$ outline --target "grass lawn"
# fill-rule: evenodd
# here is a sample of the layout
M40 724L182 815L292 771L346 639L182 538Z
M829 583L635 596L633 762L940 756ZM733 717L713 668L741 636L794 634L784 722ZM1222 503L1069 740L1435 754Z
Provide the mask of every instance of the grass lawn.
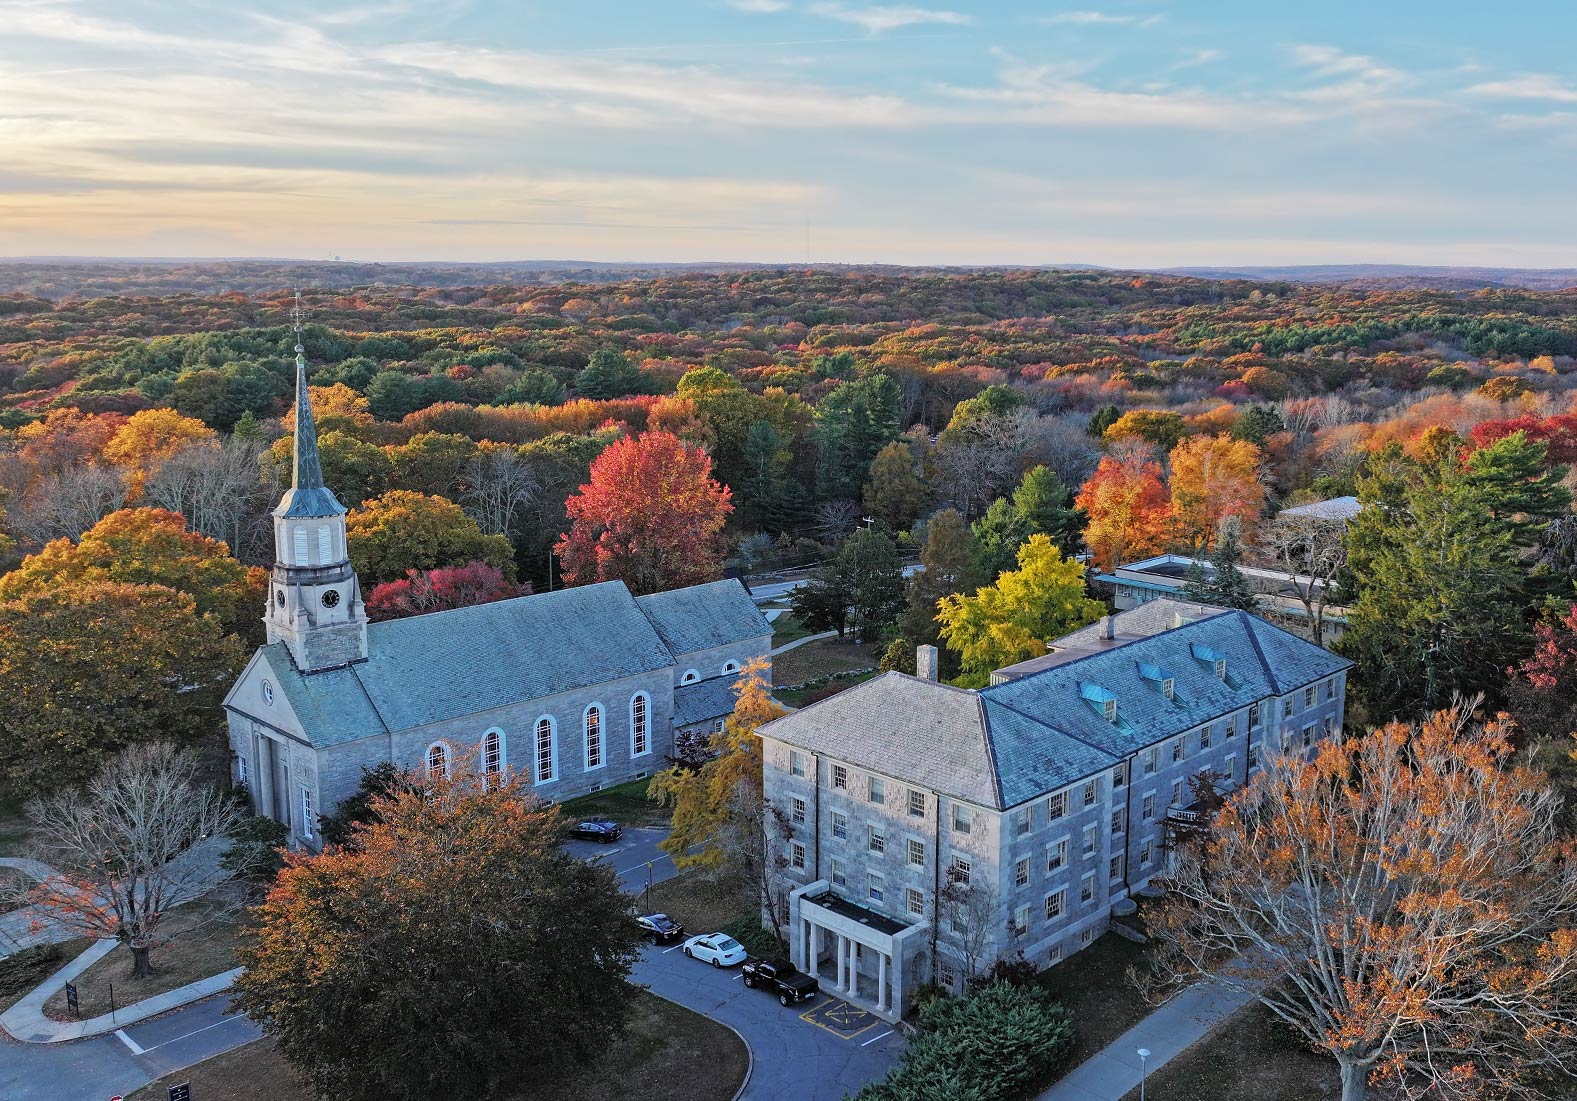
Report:
M1147 948L1109 932L1083 950L1042 974L1041 981L1071 1013L1078 1032L1077 1040L1065 1068L1070 1070L1107 1045L1153 1010L1127 976L1129 966L1143 967Z
M785 614L777 619L772 623L773 629L772 646L777 647L807 636L813 633L791 614Z
M87 1018L110 1012L110 985L114 986L115 1005L119 1007L234 968L234 950L241 914L227 912L210 918L222 904L197 901L171 911L164 920L166 930L181 933L169 943L152 951L150 961L154 973L145 979L131 979L131 950L119 945L76 979L81 1016ZM45 1003L45 1015L58 1020L74 1019L61 989Z
M1199 1042L1147 1077L1146 1096L1174 1101L1332 1101L1340 1097L1340 1083L1335 1061L1318 1055L1302 1046L1291 1032L1256 1002L1237 1013ZM1137 1101L1138 1090L1130 1092L1123 1101Z
M782 953L782 945L775 941L770 932L762 929L758 909L750 892L738 893L720 889L695 871L676 876L655 885L650 892L649 905L644 890L637 893L638 904L644 912L662 912L683 925L689 936L722 930L739 941L754 955L770 956Z
M787 707L798 709L828 697L877 676L879 672L868 672L834 677L825 684L812 688L806 688L775 690L773 696Z
M646 993L638 994L627 1034L607 1051L605 1058L550 1093L556 1101L603 1101L610 1098L640 1098L644 1101L729 1101L743 1080L748 1064L748 1053L734 1032L693 1012ZM193 1097L233 1101L310 1101L288 1064L276 1052L271 1041L264 1038L152 1083L131 1095L130 1101L164 1101L169 1085L190 1081ZM540 1090L528 1090L510 1101L525 1101L545 1096Z
M79 955L94 942L89 938L79 938L68 941L32 947L0 959L0 1013L8 1009L47 978Z
M863 644L844 641L833 638L810 643L776 656L773 660L773 682L777 685L796 685L816 678L864 668L873 668L879 663L881 648L879 644Z
M584 796L568 800L560 804L566 822L570 825L577 821L594 817L609 817L624 826L644 826L667 827L671 824L672 810L646 798L646 792L650 778L642 778Z

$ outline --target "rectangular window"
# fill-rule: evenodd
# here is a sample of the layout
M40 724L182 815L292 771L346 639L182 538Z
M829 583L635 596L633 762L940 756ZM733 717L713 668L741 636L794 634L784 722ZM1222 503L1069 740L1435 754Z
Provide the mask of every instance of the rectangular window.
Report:
M972 865L970 861L955 854L952 858L948 871L949 878L954 882L964 885L969 885L972 869Z
M905 894L906 910L909 914L919 916L924 914L924 893L916 888L907 888Z
M885 833L883 829L871 825L868 829L868 850L875 853L885 853Z
M1304 705L1306 708L1314 706L1316 701L1316 690L1315 686L1311 685L1305 688L1304 693Z
M1159 753L1157 748L1153 747L1146 752L1144 759L1144 773L1146 776L1155 774L1158 768Z
M1259 701L1255 701L1250 704L1249 711L1249 725L1251 729L1259 726L1261 721L1261 705Z
M1027 858L1016 861L1014 868L1015 887L1024 887L1029 883L1030 877L1030 861Z
M790 751L790 772L792 776L799 777L804 777L806 774L806 760L804 755L798 751Z
M1126 807L1119 807L1113 811L1111 823L1113 834L1120 834L1124 832L1126 827Z
M846 767L838 764L834 764L831 769L832 777L832 785L834 789L841 789L846 790L848 783L848 776Z
M1083 791L1083 805L1086 807L1092 806L1096 803L1098 796L1098 781L1091 780L1085 784Z
M1047 872L1055 872L1066 866L1068 854L1068 838L1063 838L1047 847Z
M1050 947L1048 954L1048 966L1060 963L1063 957L1063 949L1060 943Z
M803 870L806 865L806 854L805 845L798 843L793 843L791 847L791 861L792 867L798 870Z
M1304 727L1302 731L1302 744L1305 749L1312 747L1314 738L1315 726L1311 724Z
M1247 768L1251 772L1259 767L1259 747L1252 745L1247 749Z
M961 906L955 905L951 907L950 918L950 926L955 933L966 933L968 929L967 914Z
M953 832L964 834L970 833L971 827L971 821L970 812L967 806L954 803L952 810L952 826Z
M726 729L726 724L727 720L724 718L718 718L714 720L713 729L713 733L723 733Z
M632 756L645 755L649 750L649 700L644 694L638 694L632 698L631 708Z
M1183 760L1185 749L1185 739L1181 737L1172 742L1171 747L1171 756L1173 763L1177 763Z
M1119 763L1113 771L1113 788L1121 787L1125 785L1127 776L1126 763Z
M320 525L317 529L317 538L318 560L319 564L330 564L333 560L331 536L329 527Z
M1064 889L1047 896L1044 903L1044 910L1046 921L1055 920L1064 913L1066 901L1066 890Z
M586 712L584 720L585 744L585 766L588 770L600 767L602 763L601 714L599 708L593 707Z
M1114 699L1108 699L1103 702L1103 715L1107 722L1115 722L1117 715L1117 701Z
M1295 699L1294 695L1289 694L1281 699L1283 717L1292 714L1294 710Z
M1029 920L1029 909L1026 905L1015 910L1012 921L1014 935L1020 936L1028 932Z
M1292 728L1287 727L1282 730L1280 738L1280 748L1283 753L1287 753L1291 750L1294 738Z
M880 902L884 900L884 877L875 873L869 873L867 880L867 891L868 897L871 901Z
M1323 719L1323 735L1328 738L1332 735L1335 729L1336 720L1334 715L1326 715Z
M1110 858L1110 873L1109 878L1113 881L1119 880L1123 877L1124 871L1124 855L1118 854Z
M1013 831L1015 835L1022 835L1028 833L1031 827L1031 814L1030 809L1026 807L1015 812L1013 818Z
M847 883L846 867L843 861L834 857L831 861L831 881L835 886L846 889Z
M553 754L553 728L550 721L545 718L538 722L536 729L536 748L537 782L551 781L555 778Z
M910 816L923 818L926 813L926 797L924 792L911 789L908 793L908 812Z
M1171 797L1171 806L1184 807L1184 790L1185 786L1182 780L1174 781L1172 786Z
M301 804L303 827L302 833L305 838L312 839L314 832L314 820L313 799L311 790L303 785L301 789Z
M1236 715L1227 717L1224 723L1223 731L1225 739L1232 739L1237 733Z
M837 839L846 839L848 835L847 828L847 819L844 814L834 811L831 815L831 825L833 837Z
M1095 878L1093 874L1087 874L1081 878L1081 904L1087 904L1093 901L1095 896Z
M912 866L923 867L926 861L925 844L921 841L910 839L907 845L907 853L908 863Z
M1047 801L1047 809L1048 821L1055 821L1066 816L1068 812L1068 793L1064 791L1050 796Z
M1097 848L1098 826L1086 826L1083 832L1082 853L1085 857L1094 855Z
M1153 842L1147 840L1142 843L1140 850L1140 857L1141 865L1147 867L1153 862Z
M872 804L885 805L885 782L880 778L872 776L868 778L868 799Z
M1235 783L1236 779L1236 768L1237 754L1232 754L1227 758L1226 765L1226 779L1229 784Z
M1175 695L1175 678L1165 678L1162 682L1162 690L1165 697L1168 701L1173 700Z
M1206 749L1211 747L1212 743L1212 726L1206 725L1199 731L1200 743L1201 749Z
M1334 700L1336 695L1336 683L1334 678L1329 678L1324 682L1325 690L1325 698L1327 701Z
M236 758L236 775L237 781L240 785L244 786L248 784L249 776L249 765L247 757L244 755L238 754Z
M1156 793L1150 792L1143 797L1142 806L1142 814L1143 820L1148 822L1155 820L1156 808Z
M797 824L803 824L806 820L806 803L804 799L798 798L792 799L792 821Z
M1093 928L1087 928L1080 933L1080 942L1081 946L1087 946L1093 942L1095 932Z

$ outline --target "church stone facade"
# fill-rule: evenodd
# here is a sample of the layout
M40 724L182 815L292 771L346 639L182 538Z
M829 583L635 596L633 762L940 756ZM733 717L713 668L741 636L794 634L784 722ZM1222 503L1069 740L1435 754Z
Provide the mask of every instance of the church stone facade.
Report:
M770 652L771 629L740 582L730 580L639 597L615 581L371 624L346 545L346 510L323 481L307 388L305 356L298 343L294 479L274 515L276 557L265 614L266 644L256 651L225 700L235 779L248 788L255 810L289 824L293 843L315 849L321 843L316 820L357 790L363 769L386 761L415 770L447 772L459 767L524 774L543 797L555 802L648 775L665 765L678 736L713 731L733 709L735 675L743 665Z

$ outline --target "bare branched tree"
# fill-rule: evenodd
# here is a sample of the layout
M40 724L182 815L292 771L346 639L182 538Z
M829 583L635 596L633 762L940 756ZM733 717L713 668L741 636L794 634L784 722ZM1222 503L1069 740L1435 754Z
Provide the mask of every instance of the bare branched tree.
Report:
M1307 516L1282 515L1264 529L1259 549L1267 564L1285 575L1287 584L1305 608L1311 641L1323 646L1327 610L1338 596L1337 580L1348 565L1344 521Z
M467 464L464 471L464 481L469 488L461 502L466 512L474 519L485 534L509 534L513 531L518 511L535 498L541 487L540 481L528 462L512 447L483 447Z
M1566 1097L1577 1068L1577 861L1555 825L1559 800L1542 774L1512 764L1507 723L1478 723L1460 703L1415 726L1396 722L1345 742L1326 742L1314 760L1281 757L1225 803L1205 844L1179 849L1167 881L1172 902L1152 923L1157 965L1182 982L1208 977L1252 995L1312 1047L1333 1057L1340 1067L1343 1101L1363 1101L1372 1082L1384 1082L1406 1096L1451 1099Z
M145 486L144 497L147 503L184 515L191 530L227 543L238 557L250 539L251 531L264 511L263 485L258 462L264 448L260 441L233 438L226 441L185 447L159 465Z
M212 893L233 877L218 862L219 850L244 814L226 792L202 782L197 753L162 742L133 746L105 766L82 791L64 790L31 802L27 808L37 858L53 866L59 874L37 885L27 897L55 923L82 936L118 939L132 951L134 978L150 975L149 952L169 940L161 929L169 909ZM223 906L209 909L209 921L223 913Z
M1023 453L1039 418L1032 410L1019 409L1010 414L983 418L953 439L945 433L931 455L941 494L968 520L977 517L987 504L1014 483L1021 472Z
M958 949L963 961L966 979L974 979L988 969L993 960L988 958L994 954L994 947L1003 931L998 925L999 899L996 890L978 881L965 881L949 870L938 897L939 910L947 917L945 939Z
M70 468L38 480L11 512L9 525L23 543L37 545L62 537L75 540L100 520L124 506L127 496L127 487L121 472L113 468L90 463Z
M837 498L822 503L817 509L814 526L818 540L824 543L838 543L848 536L861 516L862 510L858 503L844 498Z

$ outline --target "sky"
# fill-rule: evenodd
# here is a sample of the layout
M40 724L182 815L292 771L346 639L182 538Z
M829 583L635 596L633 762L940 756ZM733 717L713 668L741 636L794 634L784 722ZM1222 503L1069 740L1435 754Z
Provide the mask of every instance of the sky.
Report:
M542 259L1160 266L1368 262L1549 267L1577 265L1577 5L1567 0L1295 0L1072 0L1068 3L820 0L367 0L160 2L141 0L0 0L0 255L225 256L468 261Z

